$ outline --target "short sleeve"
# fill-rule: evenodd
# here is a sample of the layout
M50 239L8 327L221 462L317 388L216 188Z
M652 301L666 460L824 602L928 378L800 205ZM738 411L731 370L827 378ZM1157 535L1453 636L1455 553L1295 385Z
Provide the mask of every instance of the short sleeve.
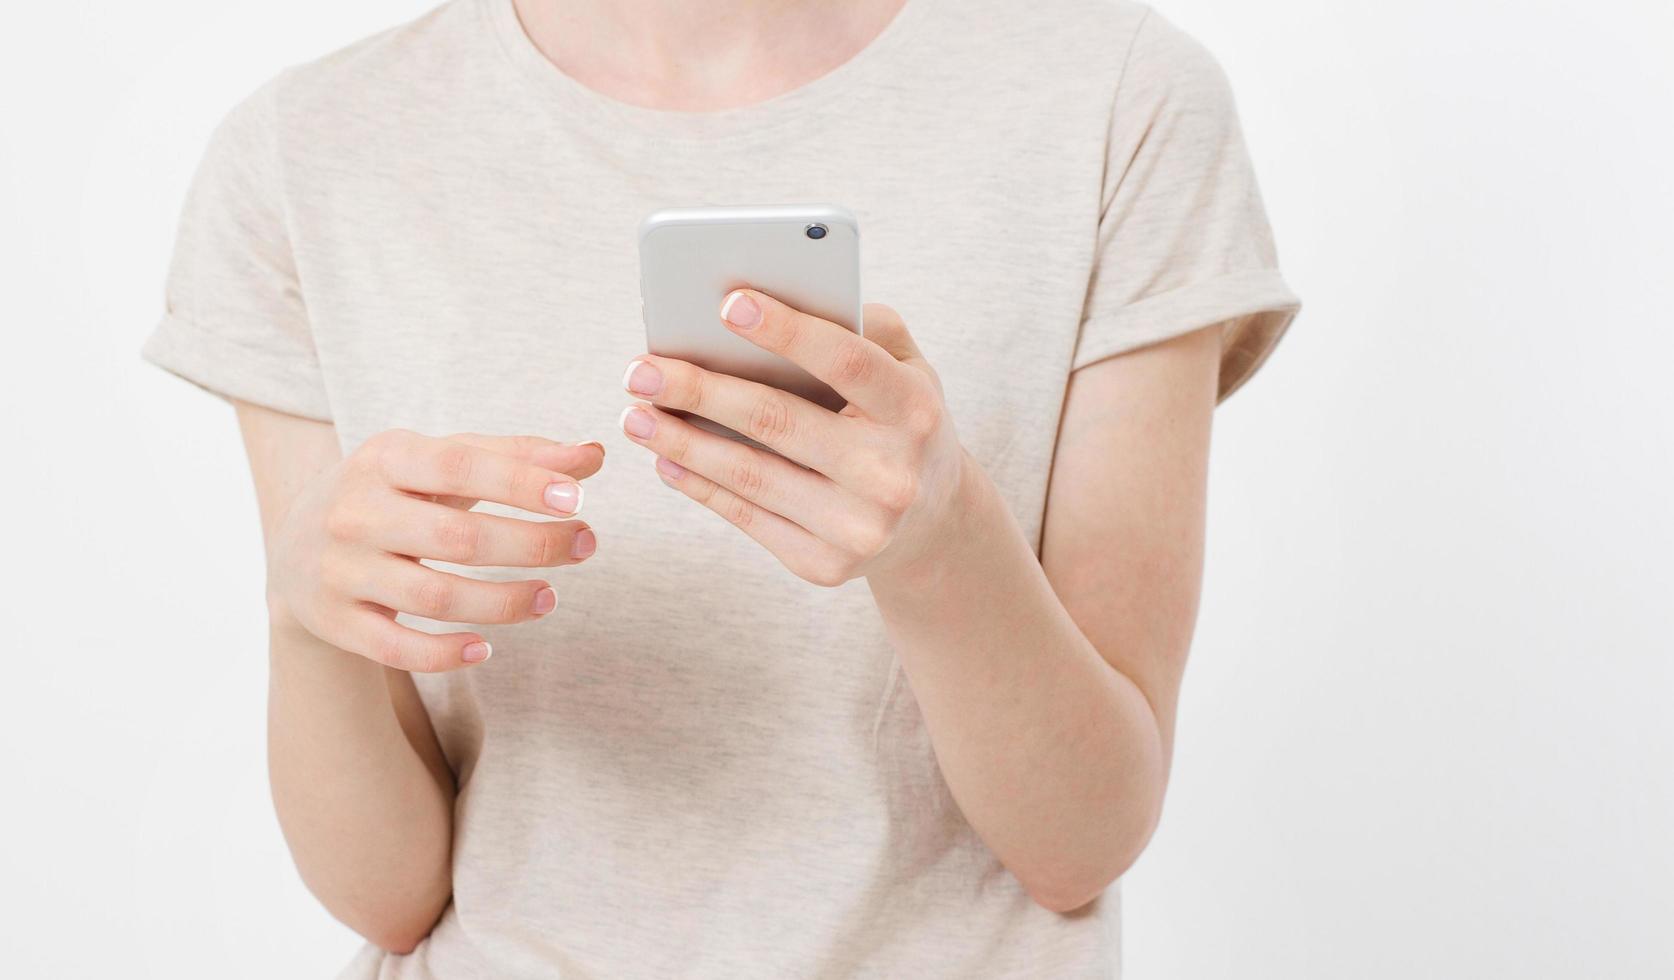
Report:
M1230 87L1219 65L1201 45L1152 11L1136 30L1114 102L1094 267L1073 363L1073 370L1216 323L1225 327L1219 397L1228 397L1260 367L1301 307L1279 273L1273 239L1240 128Z
M166 286L166 312L142 349L145 359L224 398L243 400L303 417L329 421L331 414L287 230L275 101L280 81L274 80L236 107L218 126L195 175L181 217Z

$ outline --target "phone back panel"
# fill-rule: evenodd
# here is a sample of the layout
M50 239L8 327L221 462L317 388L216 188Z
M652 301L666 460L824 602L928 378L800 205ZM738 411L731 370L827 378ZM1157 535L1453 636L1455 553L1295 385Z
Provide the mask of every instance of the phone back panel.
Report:
M758 289L796 308L860 333L861 301L857 220L847 209L826 205L788 205L784 206L679 208L657 211L643 220L639 232L641 292L649 352L686 360L710 370L757 381L793 393L835 411L842 407L844 399L796 365L732 333L720 320L719 311L726 294L737 287ZM825 226L824 238L809 238L808 227Z

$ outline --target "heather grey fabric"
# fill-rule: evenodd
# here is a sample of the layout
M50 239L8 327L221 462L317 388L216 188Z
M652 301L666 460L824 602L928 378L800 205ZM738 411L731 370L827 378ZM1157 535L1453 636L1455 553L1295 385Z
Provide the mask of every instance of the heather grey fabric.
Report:
M1036 907L965 822L941 778L921 718L862 581L826 591L800 582L738 531L661 485L647 456L617 432L623 366L644 347L637 305L636 222L655 207L709 203L837 202L860 216L865 297L897 307L942 378L961 436L1038 542L1058 418L1072 370L1203 326L1226 324L1225 395L1256 370L1298 308L1282 278L1225 79L1206 51L1145 6L1116 0L911 0L879 39L835 73L767 103L725 113L677 114L625 106L586 90L547 63L522 32L509 0L454 0L418 20L281 75L234 110L214 137L185 209L164 319L145 349L151 360L215 392L334 423L346 448L388 427L603 439L608 463L588 485L586 515L599 535L596 558L556 575L559 611L534 624L484 630L497 652L486 666L417 680L459 784L453 903L429 939L408 957L367 950L344 974L354 978L1110 977L1120 971L1117 891L1070 917Z

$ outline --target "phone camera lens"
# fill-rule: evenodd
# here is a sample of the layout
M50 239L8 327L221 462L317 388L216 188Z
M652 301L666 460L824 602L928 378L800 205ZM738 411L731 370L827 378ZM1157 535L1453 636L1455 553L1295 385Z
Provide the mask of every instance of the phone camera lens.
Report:
M814 223L806 226L805 233L808 238L814 240L818 240L822 239L826 236L828 229L822 224Z

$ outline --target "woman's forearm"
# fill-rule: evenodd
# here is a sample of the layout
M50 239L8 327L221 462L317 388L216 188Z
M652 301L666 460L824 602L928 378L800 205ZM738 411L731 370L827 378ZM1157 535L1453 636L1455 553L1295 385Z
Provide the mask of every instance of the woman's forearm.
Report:
M481 566L547 566L582 562L594 552L592 532L580 520L518 521L469 511L481 499L555 517L573 517L582 496L577 482L599 470L604 452L596 442L571 446L532 436L461 435L439 439L397 429L372 436L345 457L334 425L239 402L238 410L256 488L267 552L270 629L269 766L275 810L304 881L334 915L385 949L408 950L428 933L451 899L451 843L455 782L409 672L460 669L485 662L492 649L479 632L432 633L409 628L387 613L394 610L446 622L495 624L533 621L555 609L556 597L545 578L498 583L447 573L424 564L424 558Z
M451 816L453 797L451 779L428 764L403 730L382 665L328 645L301 628L278 622L271 631L269 718L269 767L272 793L280 823L298 869L308 886L333 915L381 947L406 952L427 934L451 898Z
M627 437L657 454L656 470L665 483L738 526L805 580L827 586L866 576L920 708L946 781L973 827L1041 905L1066 911L1092 899L1135 860L1157 822L1164 788L1173 702L1196 601L1203 472L1221 332L1211 328L1088 368L1066 396L1062 448L1053 465L1078 492L1056 491L1058 540L1042 549L1057 562L1050 581L996 488L962 447L938 378L897 312L878 304L867 305L863 336L753 289L737 289L724 298L717 313L735 335L798 365L846 400L838 414L791 395L673 358L646 354L631 362L623 386L649 402L632 404L621 418ZM751 436L770 453L692 426L678 412L691 412Z
M1105 661L1066 612L1016 522L985 475L967 459L958 533L945 536L951 545L912 567L875 575L868 581L924 717L944 776L968 821L1040 904L1064 912L1089 902L1132 863L1147 842L1159 816L1166 769L1157 719L1140 687Z

